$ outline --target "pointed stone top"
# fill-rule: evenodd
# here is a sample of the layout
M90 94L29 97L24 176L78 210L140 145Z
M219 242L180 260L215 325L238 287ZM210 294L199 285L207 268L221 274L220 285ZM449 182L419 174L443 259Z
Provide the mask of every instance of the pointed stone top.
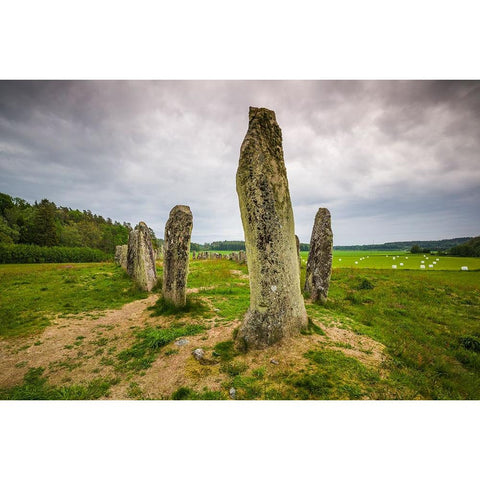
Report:
M183 205L175 205L170 212L170 215L178 211L191 215L191 211L189 206Z
M142 221L141 220L137 226L137 228L148 228L145 222Z
M330 212L327 208L323 207L320 207L317 212L317 216L321 215L322 216L331 216Z
M276 123L276 116L274 111L266 108L258 107L254 107L250 106L249 111L249 123L253 123L252 122L255 118L260 119L267 119Z

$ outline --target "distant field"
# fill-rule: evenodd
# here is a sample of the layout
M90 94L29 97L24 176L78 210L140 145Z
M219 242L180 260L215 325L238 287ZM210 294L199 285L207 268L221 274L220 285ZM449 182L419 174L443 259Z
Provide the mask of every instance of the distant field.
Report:
M421 270L422 260L425 267L425 271L448 270L455 270L460 271L462 266L467 266L469 270L480 270L480 258L462 257L454 257L425 254L412 254L405 252L382 252L360 251L334 251L332 268L386 269L393 269L392 265L397 265L396 270ZM306 262L308 258L308 252L301 252L302 261Z

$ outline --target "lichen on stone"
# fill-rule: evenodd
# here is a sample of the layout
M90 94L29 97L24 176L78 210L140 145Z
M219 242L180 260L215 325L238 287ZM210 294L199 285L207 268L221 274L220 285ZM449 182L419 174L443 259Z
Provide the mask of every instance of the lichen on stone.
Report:
M307 317L300 289L299 277L300 273L294 229L294 221L283 154L281 130L276 121L275 113L268 109L250 107L249 118L249 127L241 147L236 179L237 190L245 238L250 284L250 307L236 337L237 346L245 348L263 348L297 333L307 326Z
M189 207L184 205L177 205L171 211L165 229L164 257L163 264L163 296L168 301L179 307L185 306L186 302L186 291L188 271L190 248L191 234L193 226L193 216Z
M310 247L306 271L305 292L314 302L325 303L327 299L331 275L333 246L333 235L331 227L331 216L329 210L325 208L319 208L315 218L311 236Z

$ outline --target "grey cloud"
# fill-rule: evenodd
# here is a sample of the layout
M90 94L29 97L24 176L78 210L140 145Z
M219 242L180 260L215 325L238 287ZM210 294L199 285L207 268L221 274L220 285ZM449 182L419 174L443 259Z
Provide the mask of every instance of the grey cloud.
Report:
M174 204L189 204L194 214L194 242L243 237L235 188L235 175L241 143L247 129L249 105L274 109L283 132L286 163L297 228L302 241L308 241L315 212L320 205L330 207L338 244L370 242L372 235L383 241L406 240L419 233L423 239L478 234L480 169L480 82L410 81L168 81L4 82L0 82L0 191L32 201L46 197L62 205L89 210L132 224L144 219L161 237L168 214Z

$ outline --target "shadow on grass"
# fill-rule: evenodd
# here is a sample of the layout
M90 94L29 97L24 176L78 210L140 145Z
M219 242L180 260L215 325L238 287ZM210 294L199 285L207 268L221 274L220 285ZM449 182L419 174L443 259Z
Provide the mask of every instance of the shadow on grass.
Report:
M148 308L151 312L151 317L160 316L180 316L187 314L192 317L208 317L210 310L206 304L199 299L193 299L187 296L186 304L183 306L178 306L162 297L154 305Z

